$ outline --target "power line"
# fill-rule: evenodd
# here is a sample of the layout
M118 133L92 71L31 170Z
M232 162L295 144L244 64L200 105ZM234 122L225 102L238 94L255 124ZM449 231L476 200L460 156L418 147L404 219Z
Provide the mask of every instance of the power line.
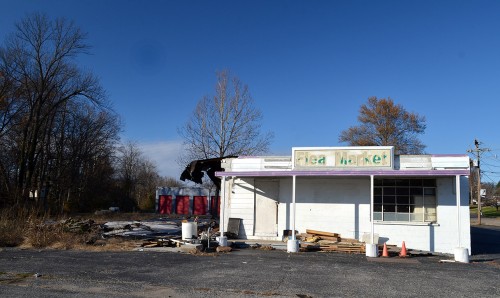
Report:
M467 150L467 152L471 153L475 153L477 158L477 189L478 219L478 224L481 225L481 179L480 160L481 156L484 152L488 152L491 150L487 148L481 148L479 147L481 143L476 139L475 138L474 143L474 144L476 148L474 149Z
M494 165L487 163L482 162L484 163L482 164L490 167L496 167L500 168L500 165Z

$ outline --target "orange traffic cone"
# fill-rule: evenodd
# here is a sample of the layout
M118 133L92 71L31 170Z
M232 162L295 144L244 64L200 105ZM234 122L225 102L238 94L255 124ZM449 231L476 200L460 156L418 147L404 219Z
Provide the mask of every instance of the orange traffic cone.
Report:
M382 257L389 257L389 256L386 243L384 243Z
M401 251L399 255L401 257L407 257L407 252L405 244L405 243L403 240L402 247Z

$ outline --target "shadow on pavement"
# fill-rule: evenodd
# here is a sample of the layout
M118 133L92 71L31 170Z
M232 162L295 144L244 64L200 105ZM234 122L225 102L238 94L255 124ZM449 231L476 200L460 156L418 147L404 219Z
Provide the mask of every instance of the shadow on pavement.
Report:
M471 226L471 249L473 255L482 254L500 254L500 227L486 226Z

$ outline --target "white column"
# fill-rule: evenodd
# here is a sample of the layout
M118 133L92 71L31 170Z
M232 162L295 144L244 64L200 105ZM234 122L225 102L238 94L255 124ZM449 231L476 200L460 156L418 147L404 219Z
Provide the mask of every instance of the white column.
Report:
M365 244L365 255L368 257L378 257L378 248L377 243L373 243L375 242L374 231L374 214L373 210L374 206L374 175L370 175L370 209L371 231L371 243L367 244Z
M220 235L218 241L220 246L227 246L227 238L224 234L225 216L225 206L226 186L226 177L224 176L222 177L221 178L221 187L220 216L219 225ZM217 205L216 208L218 208Z
M460 176L458 175L457 174L455 178L456 182L456 197L457 213L457 217L458 247L456 247L454 251L455 261L466 263L469 263L469 257L468 248L463 248L461 244L461 235L462 231L461 226L461 204L460 199L461 201L460 184Z
M457 214L457 219L458 239L458 247L461 247L461 218L460 214L461 210L460 195L461 197L460 190L460 176L458 175L457 174L455 178L456 180L456 194Z
M370 178L370 209L371 227L371 242L373 245L374 241L374 198L374 175L371 175Z
M296 208L296 177L294 174L292 177L292 199L291 214L290 214L292 226L291 225L292 233L292 239L287 241L287 252L298 252L299 250L299 241L296 240L295 232Z
M292 199L292 240L296 240L295 230L296 228L296 205L296 177L294 174L293 178L293 182Z

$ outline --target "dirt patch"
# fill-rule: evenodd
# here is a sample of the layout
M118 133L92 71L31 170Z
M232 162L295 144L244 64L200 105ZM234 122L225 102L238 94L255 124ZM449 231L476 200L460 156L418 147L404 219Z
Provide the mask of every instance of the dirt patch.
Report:
M20 273L4 272L0 272L0 284L18 284L23 282L27 279L32 278L37 278L37 277L36 273L30 273L32 272L26 273Z

